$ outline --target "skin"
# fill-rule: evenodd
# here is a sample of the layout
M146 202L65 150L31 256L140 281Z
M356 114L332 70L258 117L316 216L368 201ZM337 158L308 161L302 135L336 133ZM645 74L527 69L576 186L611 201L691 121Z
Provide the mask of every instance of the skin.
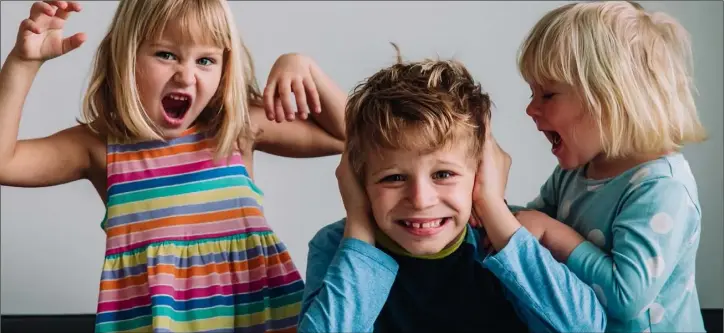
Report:
M0 71L0 185L23 187L53 186L83 179L91 181L102 200L106 202L106 141L81 125L62 130L46 137L17 141L19 123L24 102L35 76L46 61L65 55L82 45L86 37L82 32L64 39L62 29L71 12L82 11L79 3L62 1L35 2L31 8L29 18L21 23L15 45ZM264 98L279 106L283 114L293 114L298 111L281 101L288 91L298 92L299 83L309 83L303 91L313 101L320 101L313 108L321 110L307 120L271 121L261 103L249 107L252 122L259 133L255 142L248 142L240 148L250 173L253 165L253 151L258 150L285 157L315 157L341 153L343 149L344 131L343 115L346 96L319 68L310 58L301 55L291 54L281 56L272 68L268 81L274 83L274 88L265 91L282 93L265 94ZM196 118L218 87L221 70L218 48L211 45L183 44L171 22L160 40L141 45L137 56L138 64L137 71L142 103L152 119L163 128L166 136L174 136L186 129ZM180 127L170 128L160 120L163 115L160 101L164 94L176 90L186 92L194 96L191 113Z
M392 150L382 149L379 154L369 152L366 179L366 191L370 199L372 214L379 229L407 251L415 255L425 255L438 253L450 244L460 235L470 219L472 202L471 196L477 165L477 159L470 156L468 146L459 144L424 155L414 151ZM417 235L411 232L422 229L401 225L400 220L422 223L431 220L448 219L439 228L427 228L421 230L437 230L434 235Z

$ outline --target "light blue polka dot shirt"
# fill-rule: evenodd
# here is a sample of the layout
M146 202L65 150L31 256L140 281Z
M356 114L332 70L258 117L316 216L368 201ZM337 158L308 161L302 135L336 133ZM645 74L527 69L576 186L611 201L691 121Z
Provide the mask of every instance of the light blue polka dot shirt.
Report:
M567 171L557 167L551 176L541 188L540 196L526 206L541 211L573 228L587 239L571 253L566 264L574 274L593 288L599 300L606 309L608 317L607 331L646 332L705 332L695 281L695 266L700 233L701 210L698 199L696 182L683 154L675 153L638 166L618 176L602 180L586 179L584 167Z

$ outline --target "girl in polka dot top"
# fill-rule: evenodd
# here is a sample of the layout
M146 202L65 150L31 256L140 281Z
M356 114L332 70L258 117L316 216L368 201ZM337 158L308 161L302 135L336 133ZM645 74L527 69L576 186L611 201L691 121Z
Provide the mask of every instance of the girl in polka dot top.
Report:
M680 151L684 144L705 141L704 129L698 118L690 86L691 52L688 34L680 24L666 14L646 12L639 4L628 2L584 2L565 5L548 13L536 24L521 47L519 69L533 92L527 112L551 143L559 164L541 189L539 196L522 211L515 214L522 225L532 231L560 262L594 289L608 316L607 331L648 332L703 332L704 328L694 277L702 214L697 193L697 186L687 161Z

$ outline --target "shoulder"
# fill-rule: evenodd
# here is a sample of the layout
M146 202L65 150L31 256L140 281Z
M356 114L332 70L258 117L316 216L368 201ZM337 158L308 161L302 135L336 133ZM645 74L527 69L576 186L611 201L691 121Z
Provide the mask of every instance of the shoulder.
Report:
M635 207L640 214L660 215L665 213L676 220L685 219L697 221L701 219L701 213L695 180L687 162L681 154L673 154L641 165L629 171L622 175L623 188L623 195L621 199L622 209Z
M309 242L309 247L321 250L325 250L336 251L340 244L343 238L346 218L343 218L335 222L327 225L320 229L312 238Z

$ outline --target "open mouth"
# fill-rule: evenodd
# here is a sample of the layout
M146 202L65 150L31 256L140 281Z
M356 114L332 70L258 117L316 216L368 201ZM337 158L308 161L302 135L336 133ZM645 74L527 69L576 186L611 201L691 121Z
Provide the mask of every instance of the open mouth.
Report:
M445 217L443 218L410 219L398 220L394 221L399 225L402 226L405 231L416 237L421 237L432 236L439 233L444 230L447 225L452 221L452 217Z
M418 229L428 229L437 228L442 226L447 223L450 219L450 217L444 217L446 218L430 219L419 219L399 220L395 221L399 224L404 227Z
M191 96L186 94L178 93L170 93L162 98L162 105L164 110L164 114L167 121L172 124L181 124L185 116L190 108L192 100Z
M562 139L560 135L557 132L553 131L543 131L548 140L551 142L554 153L559 149L562 143Z

